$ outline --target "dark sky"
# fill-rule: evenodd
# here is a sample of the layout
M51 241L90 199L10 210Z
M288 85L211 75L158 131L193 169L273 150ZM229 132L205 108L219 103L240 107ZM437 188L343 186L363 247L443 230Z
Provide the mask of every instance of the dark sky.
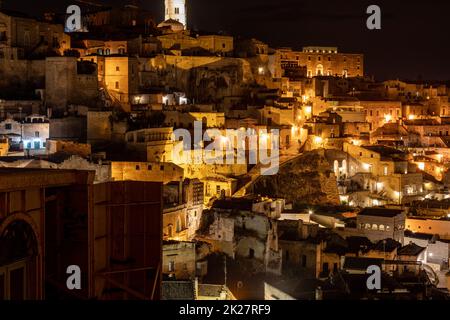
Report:
M365 64L366 74L375 75L378 79L395 78L417 80L419 76L431 80L450 80L450 0L429 0L425 1L409 0L225 0L187 0L189 13L188 22L191 28L212 31L225 31L234 35L251 36L267 42L273 47L287 46L299 49L305 45L317 45L338 46L341 52L361 52L365 54ZM26 12L30 14L39 15L46 10L63 10L69 4L76 3L72 0L3 0L5 7ZM366 28L366 8L372 4L380 5L382 12L382 30L371 31ZM153 12L157 22L162 21L164 0L136 0L145 8ZM127 0L98 0L97 2L108 4L126 4Z

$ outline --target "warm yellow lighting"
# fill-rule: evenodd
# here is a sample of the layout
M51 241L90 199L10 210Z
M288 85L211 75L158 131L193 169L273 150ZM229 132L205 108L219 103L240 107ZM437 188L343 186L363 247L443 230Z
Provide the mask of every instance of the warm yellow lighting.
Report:
M264 75L264 68L263 67L259 67L258 70L259 75Z
M382 190L384 185L383 182L378 182L377 185L377 189L378 191Z
M400 192L396 191L395 192L394 191L395 197L399 198L400 196Z
M362 144L361 140L355 140L357 139L351 141L353 145L360 146Z
M307 114L311 114L312 112L312 107L310 106L306 106L305 109L305 113Z
M421 162L420 162L418 163L417 164L419 169L421 170L425 170L425 163Z
M385 114L384 117L386 122L391 122L392 120L392 116L389 114Z
M317 136L314 138L314 142L317 144L321 144L323 141L323 139L321 137Z
M408 117L408 120L412 120L416 119L416 116L412 114L411 113Z
M365 170L367 171L370 170L371 166L370 164L364 163L363 164L364 171Z
M261 133L260 135L260 139L264 141L267 141L269 137L267 133Z

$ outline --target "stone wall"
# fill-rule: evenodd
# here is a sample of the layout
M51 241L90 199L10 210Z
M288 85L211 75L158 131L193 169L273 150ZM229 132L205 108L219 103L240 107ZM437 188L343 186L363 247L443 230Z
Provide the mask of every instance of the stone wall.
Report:
M288 202L292 202L295 204L325 205L323 204L334 205L340 204L336 179L330 165L324 156L324 150L315 150L317 151L308 152L280 167L278 174L273 176L262 176L249 188L253 189L253 193L276 198L284 198Z

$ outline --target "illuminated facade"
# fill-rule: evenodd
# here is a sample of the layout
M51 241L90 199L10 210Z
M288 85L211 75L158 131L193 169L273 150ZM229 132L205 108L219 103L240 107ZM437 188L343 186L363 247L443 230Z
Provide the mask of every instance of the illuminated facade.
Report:
M187 25L187 13L186 0L165 0L165 20L173 20L177 21L181 23L186 27Z

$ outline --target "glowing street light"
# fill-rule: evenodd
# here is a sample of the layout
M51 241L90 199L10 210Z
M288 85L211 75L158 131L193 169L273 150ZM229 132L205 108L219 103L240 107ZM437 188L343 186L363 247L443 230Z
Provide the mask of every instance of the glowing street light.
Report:
M321 137L317 136L314 138L315 145L316 144L322 144L323 140Z
M312 107L310 106L306 106L305 109L305 113L309 115L312 113Z

